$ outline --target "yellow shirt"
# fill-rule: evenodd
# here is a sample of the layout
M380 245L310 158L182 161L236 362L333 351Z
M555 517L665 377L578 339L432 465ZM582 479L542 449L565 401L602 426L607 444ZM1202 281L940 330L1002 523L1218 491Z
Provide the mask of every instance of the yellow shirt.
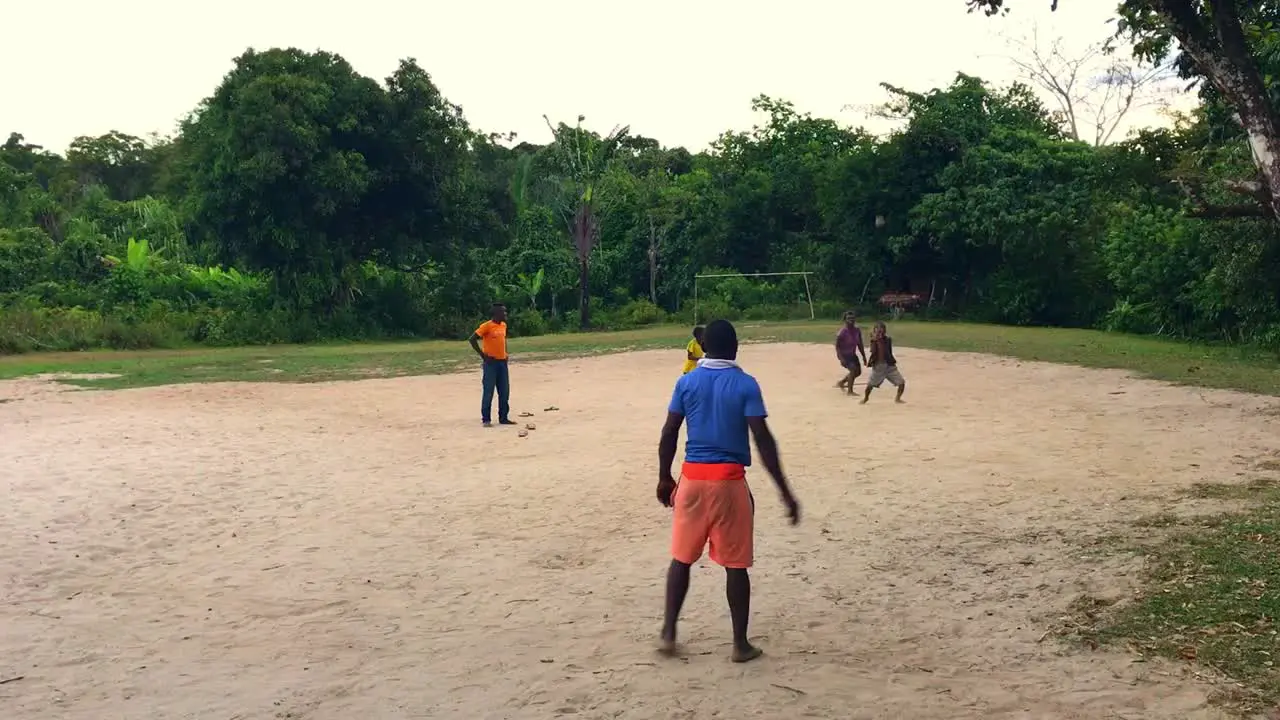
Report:
M485 321L474 333L481 338L481 350L487 356L495 360L507 360L507 326L505 322L497 323L490 321Z
M704 353L702 348L696 339L691 339L686 348L686 360L683 367L682 374L686 374L697 367L697 360L704 357Z

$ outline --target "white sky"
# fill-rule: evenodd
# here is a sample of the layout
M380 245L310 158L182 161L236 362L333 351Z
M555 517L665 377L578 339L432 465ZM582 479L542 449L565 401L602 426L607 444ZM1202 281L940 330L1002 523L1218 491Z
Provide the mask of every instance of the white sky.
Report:
M280 46L327 50L344 56L359 72L381 80L391 73L401 57L415 57L451 101L462 105L473 126L488 131L516 131L521 139L544 143L549 137L541 115L570 122L583 113L594 130L628 123L634 132L699 151L725 129L748 129L755 121L749 101L760 92L793 101L800 110L879 130L885 125L845 106L863 107L884 101L881 80L919 91L947 83L961 70L1001 84L1016 78L1002 34L1025 35L1037 24L1041 37L1061 36L1074 47L1107 38L1117 0L1062 0L1059 12L1048 12L1049 0L1010 0L1013 12L1003 19L966 14L964 0L737 0L593 0L220 0L216 2L154 0L2 0L6 30L0 56L0 139L17 130L30 141L62 153L73 137L117 130L136 135L173 133L179 120L210 94L244 49ZM1161 121L1149 111L1136 119L1142 125Z

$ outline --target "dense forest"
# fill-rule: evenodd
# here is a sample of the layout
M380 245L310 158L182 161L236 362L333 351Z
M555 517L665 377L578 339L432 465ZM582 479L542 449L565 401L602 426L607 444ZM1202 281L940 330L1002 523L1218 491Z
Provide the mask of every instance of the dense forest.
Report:
M696 273L811 271L820 313L833 317L846 306L872 304L886 291L915 293L924 299L922 314L1006 323L1076 326L1280 347L1280 151L1280 36L1280 9L1273 2L1238 11L1236 3L1128 0L1119 6L1120 29L1143 60L1173 63L1201 104L1174 124L1101 145L1079 141L1061 112L1047 108L1029 86L996 87L963 73L942 89L885 87L883 114L900 120L897 130L882 136L802 113L785 100L762 96L752 101L762 121L748 132L726 132L697 154L618 128L593 132L583 118L547 119L553 141L543 146L475 128L412 59L381 82L362 76L337 54L284 49L246 52L173 137L144 139L117 132L76 139L63 155L28 143L15 131L0 148L0 352L310 341L328 338L462 337L495 298L512 307L512 334L689 320ZM801 279L731 279L700 286L702 316L761 319L809 317ZM965 0L993 15L1008 9L1002 0Z

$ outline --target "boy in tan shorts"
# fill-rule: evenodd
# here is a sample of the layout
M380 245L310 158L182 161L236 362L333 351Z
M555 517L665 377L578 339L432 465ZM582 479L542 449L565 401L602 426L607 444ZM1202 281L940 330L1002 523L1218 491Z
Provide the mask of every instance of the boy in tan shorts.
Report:
M902 397L905 390L905 381L898 369L892 348L892 340L887 336L885 323L878 321L874 325L870 348L869 364L871 368L862 404L868 403L873 388L878 388L887 380L897 388L895 402L904 403Z

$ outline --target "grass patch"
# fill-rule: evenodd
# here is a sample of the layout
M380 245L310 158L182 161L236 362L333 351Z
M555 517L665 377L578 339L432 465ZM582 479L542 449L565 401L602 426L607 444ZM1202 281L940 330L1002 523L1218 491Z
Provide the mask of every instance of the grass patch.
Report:
M1275 479L1268 477L1257 477L1246 483L1195 483L1185 492L1189 497L1200 499L1225 500L1255 500L1269 497L1277 488L1277 483Z
M0 379L43 373L112 373L121 377L99 380L68 381L85 387L116 388L195 382L242 381L309 381L387 377L452 372L473 362L474 356L465 342L422 341L414 342L138 351L108 351L0 356ZM1127 370L1159 380L1280 396L1280 365L1275 356L1240 348L1205 346L1097 331L904 321L892 323L891 332L900 347L999 355L1028 360ZM557 335L511 339L512 358L518 361L594 355L636 350L669 349L677 365L689 330L683 326L657 326L633 331ZM833 323L807 322L737 324L743 342L833 342L836 327Z
M1147 559L1143 594L1132 602L1112 605L1085 597L1072 604L1070 621L1062 634L1096 648L1100 644L1124 644L1143 655L1197 663L1212 669L1234 683L1216 698L1245 711L1280 706L1280 567L1280 485L1268 478L1244 484L1192 486L1191 496L1215 499L1247 499L1253 502L1247 510L1212 517L1194 518L1160 517L1167 522L1148 522L1143 525L1168 529L1139 549Z

